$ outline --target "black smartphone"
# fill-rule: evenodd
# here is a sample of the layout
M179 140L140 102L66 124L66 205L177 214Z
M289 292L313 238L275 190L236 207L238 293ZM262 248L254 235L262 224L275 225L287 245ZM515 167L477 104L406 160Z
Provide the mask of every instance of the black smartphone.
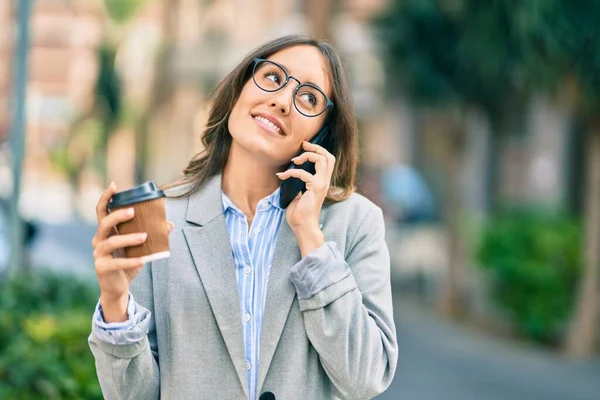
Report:
M300 178L291 177L286 180L281 182L280 187L280 205L283 209L287 208L299 192L305 193L306 189L306 185ZM321 146L333 153L331 135L329 135L329 124L325 123L324 125L310 141L310 143L316 144ZM315 174L315 167L314 163L308 161L300 165L291 162L287 169L303 169L311 174ZM301 151L298 155L302 154L305 151Z

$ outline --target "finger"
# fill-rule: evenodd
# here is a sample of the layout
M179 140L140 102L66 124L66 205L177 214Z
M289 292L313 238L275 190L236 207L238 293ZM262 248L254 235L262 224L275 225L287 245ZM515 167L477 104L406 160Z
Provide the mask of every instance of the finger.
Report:
M315 171L317 175L323 173L327 174L330 169L333 170L328 165L327 159L325 156L312 152L307 151L296 157L291 160L297 165L300 165L308 161L312 162L315 166Z
M99 224L96 236L97 236L96 241L104 240L110 236L114 233L114 227L120 223L130 220L134 217L134 212L133 208L126 208L124 209L120 209L109 214L102 219Z
M314 175L304 170L300 169L289 169L285 171L280 173L275 174L282 180L285 180L291 177L295 177L301 180L307 184L311 183L314 179Z
M119 270L123 270L130 269L139 268L143 267L145 263L142 258L111 258L105 257L97 260L95 264L96 271L99 273L104 273Z
M168 221L167 220L168 230L169 234L174 228L174 224L172 222Z
M94 258L101 258L113 253L115 251L127 247L139 245L143 243L147 240L147 233L136 233L134 234L120 235L112 236L105 240L98 243L98 244L94 251Z
M293 158L292 160L295 164L300 165L307 161L314 162L316 166L318 164L322 165L326 165L327 161L327 159L325 156L318 154L314 152L307 151L298 156Z
M115 192L116 194L116 185L114 180L103 193L100 198L96 206L97 221L100 222L101 219L108 215L107 205L108 205L110 199Z
M328 162L329 163L334 164L336 159L335 158L328 150L323 147L319 145L314 144L304 140L303 144L303 148L304 150L314 152L327 158Z

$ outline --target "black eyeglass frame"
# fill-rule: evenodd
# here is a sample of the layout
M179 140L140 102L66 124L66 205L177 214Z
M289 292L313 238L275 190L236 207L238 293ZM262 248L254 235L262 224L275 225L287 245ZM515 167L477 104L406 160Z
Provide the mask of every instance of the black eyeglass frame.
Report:
M293 103L296 110L305 117L311 118L316 117L322 114L330 108L334 107L334 104L323 91L322 89L315 85L310 83L301 83L296 77L289 75L286 69L278 63L268 59L258 58L253 58L252 78L256 86L260 89L266 92L276 92L284 88L292 78L298 83L293 94ZM326 106L322 111L314 115L309 115L302 112L296 104L295 98L300 88L305 86L310 87L315 89L322 93L326 101ZM267 62L273 64L281 69L285 75L285 81L279 88L272 90L263 89L256 81L255 77L256 67L262 62Z

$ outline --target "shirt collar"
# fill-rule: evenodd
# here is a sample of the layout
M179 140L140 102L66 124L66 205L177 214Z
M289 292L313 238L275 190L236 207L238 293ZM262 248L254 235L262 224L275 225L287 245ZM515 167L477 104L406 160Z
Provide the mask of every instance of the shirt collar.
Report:
M259 207L266 204L271 208L276 208L274 209L283 210L280 206L279 198L280 188L277 188L273 193L259 201L258 206ZM235 205L227 195L222 190L222 197L223 211L226 212L230 209L235 212L244 215Z

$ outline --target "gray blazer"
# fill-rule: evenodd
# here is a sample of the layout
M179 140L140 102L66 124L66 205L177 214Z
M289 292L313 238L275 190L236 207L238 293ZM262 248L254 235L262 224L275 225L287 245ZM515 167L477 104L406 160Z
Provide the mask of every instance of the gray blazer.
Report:
M296 240L284 217L280 229L269 279L260 350L257 395L269 390L279 399L369 399L384 391L392 381L397 363L397 345L392 306L389 253L384 238L384 224L381 210L364 197L354 193L348 200L324 207L321 213L322 228L327 242L337 242L339 257L330 257L327 263L347 263L351 272L335 283L323 288L309 298L303 299L291 281L290 271L301 259ZM221 176L216 176L199 191L184 199L166 199L167 218L176 226L170 237L171 257L146 265L132 283L131 291L136 301L148 309L152 315L146 336L138 343L123 345L110 344L91 333L89 343L95 358L98 377L106 399L249 399L242 330L234 265L221 200Z

